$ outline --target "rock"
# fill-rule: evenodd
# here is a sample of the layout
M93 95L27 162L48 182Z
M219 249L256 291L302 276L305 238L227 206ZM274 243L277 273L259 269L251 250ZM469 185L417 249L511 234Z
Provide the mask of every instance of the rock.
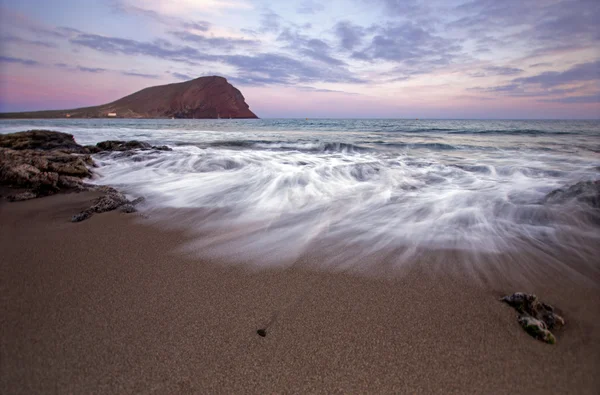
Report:
M518 292L500 299L500 300L515 308L520 314L519 321L525 330L533 336L552 344L556 342L555 336L548 330L566 325L564 319L556 313L554 308L550 305L543 302L539 301L536 295Z
M85 190L87 189L81 179L76 177L65 175L59 175L58 182L58 186L61 188L81 190Z
M129 202L124 195L118 192L114 193L109 193L101 197L96 199L90 209L96 213L100 213L114 210Z
M96 213L101 213L114 210L118 208L124 213L132 213L137 212L136 205L144 201L144 197L140 197L132 201L127 200L124 194L109 186L91 186L88 188L104 193L104 195L94 200L92 206L78 214L74 215L71 220L73 222L79 222L84 220Z
M74 137L70 134L53 131L43 130L30 130L30 131L7 134L0 134L0 147L15 150L42 150L46 151L53 150L59 150L64 152L85 153L85 149L74 141Z
M137 212L137 209L133 206L135 205L130 204L126 204L121 207L121 212L126 213L132 213Z
M52 194L59 190L58 185L58 181L59 177L58 173L54 172L41 172L32 178L33 187L36 192L38 196L43 196L47 195Z
M556 340L554 336L547 328L546 324L542 321L529 316L523 315L518 320L521 325L525 330L528 333L535 338L543 341L550 344L555 344Z
M86 149L91 153L109 152L116 151L120 151L125 152L133 150L148 150L152 149L160 151L172 151L172 149L166 145L160 146L152 146L148 143L135 140L130 141L112 140L99 142L96 146L86 146Z
M71 221L72 222L80 222L86 219L87 219L93 215L93 211L88 209L89 210L85 210L77 214L72 216Z
M70 135L57 132L37 131L9 134L12 139L4 139L3 145L17 148L18 149L0 147L0 184L11 187L33 189L40 196L56 192L61 189L68 189L76 185L75 178L82 179L92 175L88 167L92 159L86 154L72 153L81 151L71 144L76 144ZM64 182L59 183L59 179L65 176L74 178L62 178ZM50 137L55 134L59 136L55 140ZM47 146L42 143L48 141ZM28 143L30 137L32 141Z
M564 189L557 189L547 194L544 200L544 203L556 204L561 203L565 203L571 201L578 201L589 205L597 209L600 209L600 180L594 181L585 181L579 182Z
M13 195L8 195L7 199L12 202L19 201L29 200L37 197L37 193L36 195L33 191L27 191Z
M84 147L89 153L93 154L98 153L102 151L97 145L87 145Z
M130 202L130 204L134 206L141 203L145 201L145 198L143 197L139 197Z
M161 146L153 146L152 148L156 150L163 151L172 151L172 148L169 147L165 145Z
M136 149L150 149L153 147L147 143L134 140L130 141L125 141L109 140L97 143L96 146L99 150L104 151L126 151Z

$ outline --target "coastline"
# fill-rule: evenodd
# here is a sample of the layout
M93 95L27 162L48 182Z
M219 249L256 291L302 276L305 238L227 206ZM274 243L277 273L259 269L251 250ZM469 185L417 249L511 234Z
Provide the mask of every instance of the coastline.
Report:
M596 369L600 362L600 292L597 273L576 262L578 272L591 281L585 283L562 277L522 275L531 288L519 289L524 284L499 275L478 282L468 273L460 270L447 273L427 270L438 262L450 267L459 257L454 254L423 255L396 273L384 268L379 276L362 276L355 273L317 271L311 266L316 256L305 256L302 262L286 269L262 269L179 253L179 249L190 237L182 232L157 228L138 214L126 215L115 211L97 215L80 223L70 223L70 216L89 206L97 191L55 195L16 203L0 202L0 246L3 277L2 389L6 393L173 392L197 391L217 393L246 392L322 391L337 392L595 393L600 384ZM517 323L515 311L497 298L516 291L532 292L562 310L568 325L557 333L558 343L552 346L531 338ZM274 320L263 339L255 331ZM530 268L506 266L503 270L519 272Z

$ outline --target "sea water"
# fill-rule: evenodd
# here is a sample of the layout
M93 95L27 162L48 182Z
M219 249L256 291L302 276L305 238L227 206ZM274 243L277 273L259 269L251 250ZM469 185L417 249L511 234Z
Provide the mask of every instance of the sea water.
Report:
M290 262L317 243L326 247L356 246L355 251L378 251L397 247L500 252L522 248L523 242L542 250L558 245L591 261L596 250L588 247L600 241L594 210L579 203L553 205L544 203L544 198L550 191L584 181L600 179L600 121L488 120L374 120L355 119L161 120L108 119L62 120L1 120L0 133L37 129L49 129L73 134L78 143L86 145L105 140L138 140L171 147L172 152L144 151L97 154L94 183L116 186L130 195L146 197L143 209L148 213L187 213L170 219L193 233L203 234L197 245L223 255L267 264Z

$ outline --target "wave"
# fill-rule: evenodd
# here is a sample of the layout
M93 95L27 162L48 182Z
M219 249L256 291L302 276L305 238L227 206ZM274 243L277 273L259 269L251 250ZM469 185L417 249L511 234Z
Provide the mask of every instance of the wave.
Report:
M442 143L383 143L382 146L389 147L408 149L420 149L443 150L454 150L464 148L475 148L471 146L461 146L453 145Z
M198 146L202 148L245 148L269 150L288 150L312 152L321 152L325 153L340 152L366 152L373 149L355 144L342 142L299 141L280 141L258 140L226 140L224 141L217 141Z
M573 135L578 134L574 132L558 131L553 131L533 129L491 129L489 130L453 130L449 131L449 134L464 134L487 135L485 134L494 135L528 135L532 136L543 135Z
M247 261L255 257L262 265L293 260L319 242L335 249L350 245L364 252L395 248L449 249L493 253L512 251L526 241L541 248L566 247L579 254L586 249L584 239L598 239L599 235L584 207L540 204L548 192L589 173L589 163L570 170L532 166L531 159L521 156L493 159L489 157L471 163L445 164L434 155L405 155L383 156L370 151L359 154L344 152L335 144L336 152L328 156L313 150L240 149L213 145L208 148L181 145L170 152L158 153L139 151L127 156L115 154L97 156L99 178L95 182L115 185L134 195L146 197L147 209L151 215L206 236L194 240L203 252L210 250L217 254L232 254ZM160 214L173 207L183 216ZM358 253L347 259L361 259ZM318 150L328 149L325 142ZM243 144L264 144L258 141Z
M269 150L286 150L308 152L335 153L356 153L375 152L385 148L389 149L393 148L406 150L407 149L426 149L438 151L449 150L486 148L466 145L454 145L442 143L412 143L404 142L396 143L386 142L382 140L366 141L362 141L363 145L354 143L340 142L300 141L279 141L257 140L226 140L194 145L200 148L219 148ZM184 146L190 144L180 142L179 146Z

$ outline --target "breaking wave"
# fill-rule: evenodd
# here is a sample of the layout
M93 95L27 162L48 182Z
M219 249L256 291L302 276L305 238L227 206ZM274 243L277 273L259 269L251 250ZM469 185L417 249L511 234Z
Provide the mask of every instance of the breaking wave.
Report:
M96 183L112 185L146 199L144 211L161 225L185 229L191 236L189 251L257 265L288 265L311 251L324 251L329 257L318 261L324 265L365 265L369 253L390 256L400 263L408 261L419 251L462 251L469 254L515 254L520 262L523 251L528 251L538 259L560 265L565 255L593 263L600 251L599 213L580 203L546 204L544 197L554 189L600 177L600 122L588 121L350 120L282 120L13 120L0 122L0 132L45 128L72 133L80 144L92 144L104 140L139 140L174 148L169 152L142 151L96 155ZM483 259L464 262L483 267L491 260Z
M225 145L220 142L203 148L196 146L178 146L171 152L160 153L140 151L128 156L114 154L97 156L99 178L96 182L117 185L132 194L146 196L148 209L154 217L202 234L194 244L194 248L223 257L257 262L263 265L289 263L318 243L332 247L353 246L364 252L398 248L446 249L498 253L517 250L526 242L541 248L558 245L582 252L583 239L599 239L595 219L585 207L542 204L547 193L572 181L593 176L588 165L560 170L540 163L541 154L515 156L510 158L470 157L456 164L453 158L438 157L435 150L392 153L358 149L352 145L264 142L248 141ZM178 209L174 213L163 209Z

